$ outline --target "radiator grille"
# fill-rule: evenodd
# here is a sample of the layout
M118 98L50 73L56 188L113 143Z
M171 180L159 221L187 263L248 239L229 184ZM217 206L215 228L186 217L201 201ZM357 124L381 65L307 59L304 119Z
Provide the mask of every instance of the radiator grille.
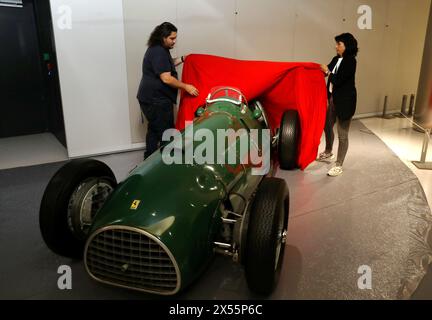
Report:
M91 276L97 280L110 284L153 293L167 295L177 293L180 284L178 269L172 256L156 238L139 229L128 227L109 227L96 232L88 241L85 254L85 262L87 270Z

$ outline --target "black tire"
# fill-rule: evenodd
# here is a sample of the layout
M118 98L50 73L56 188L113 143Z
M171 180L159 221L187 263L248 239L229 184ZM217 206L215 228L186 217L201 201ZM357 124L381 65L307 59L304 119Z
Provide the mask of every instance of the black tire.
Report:
M261 183L252 204L249 220L248 232L245 262L245 270L246 278L249 288L254 292L263 295L267 295L271 294L279 278L284 255L285 241L288 222L289 206L289 192L285 181L277 178L265 178Z
M60 255L73 258L82 258L86 235L78 229L77 224L81 219L75 208L83 203L85 194L89 191L92 185L96 187L103 184L108 190L110 186L113 190L117 184L115 177L111 169L105 164L99 161L91 159L78 159L69 162L57 171L48 184L45 190L41 203L39 215L39 223L41 232L43 239L49 248L54 252ZM102 200L106 200L106 196Z
M296 110L287 110L283 115L281 122L279 133L278 151L279 155L279 160L280 168L286 170L290 170L294 169L298 167L297 161L298 149L298 144L300 129L300 125L298 113Z

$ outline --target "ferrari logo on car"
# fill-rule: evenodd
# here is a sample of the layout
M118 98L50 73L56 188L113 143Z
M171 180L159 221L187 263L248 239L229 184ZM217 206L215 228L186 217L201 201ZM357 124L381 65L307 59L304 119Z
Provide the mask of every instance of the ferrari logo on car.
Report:
M136 210L138 207L140 203L140 200L134 200L132 203L131 207L129 208L132 210Z

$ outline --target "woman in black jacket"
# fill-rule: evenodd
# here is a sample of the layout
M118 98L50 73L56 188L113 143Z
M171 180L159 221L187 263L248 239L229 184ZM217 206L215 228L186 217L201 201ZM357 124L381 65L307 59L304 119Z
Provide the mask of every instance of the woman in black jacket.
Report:
M348 134L351 121L356 109L357 95L355 84L355 78L357 62L356 58L358 51L357 41L351 33L344 33L335 37L337 55L332 60L329 65L321 65L321 69L329 78L327 86L328 100L329 102L327 110L325 129L326 145L325 151L319 154L318 161L321 161L334 159L333 150L334 135L333 128L336 121L339 139L339 145L337 158L335 166L327 174L334 177L339 175L343 172L342 168L348 148Z

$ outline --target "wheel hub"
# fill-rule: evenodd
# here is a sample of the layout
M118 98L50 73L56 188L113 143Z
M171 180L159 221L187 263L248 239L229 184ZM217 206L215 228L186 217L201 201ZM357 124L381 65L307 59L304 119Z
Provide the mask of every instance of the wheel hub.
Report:
M113 190L113 188L109 182L103 179L96 179L92 178L85 181L80 184L71 196L68 207L68 221L69 227L75 236L81 239L85 239L96 214L105 202L110 194Z

